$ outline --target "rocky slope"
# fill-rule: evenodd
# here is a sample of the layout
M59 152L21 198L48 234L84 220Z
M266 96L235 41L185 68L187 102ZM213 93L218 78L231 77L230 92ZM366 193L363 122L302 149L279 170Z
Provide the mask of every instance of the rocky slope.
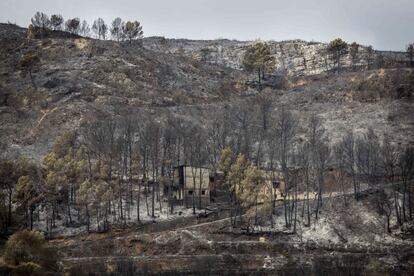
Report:
M218 64L237 69L242 69L242 60L247 47L255 43L254 41L218 40L209 41L201 40L167 39L160 37L150 37L143 40L143 46L154 51L164 53L171 53L177 55L182 55L214 64ZM276 60L276 72L290 76L296 76L316 75L333 69L334 64L327 54L327 44L318 42L308 42L300 40L292 40L279 42L273 41L268 41L269 44ZM375 51L370 58L366 46L360 46L356 56L353 60L349 53L343 57L342 65L344 68L355 67L366 67L369 59L373 66L389 66L393 66L406 63L407 58L404 52L393 52Z
M0 24L0 138L9 144L8 149L13 152L39 158L49 149L55 138L65 130L73 130L92 121L109 115L114 116L145 113L158 118L171 114L202 122L207 121L218 107L238 105L242 101L254 99L258 94L267 96L272 105L272 111L287 105L303 123L312 112L326 119L324 123L334 141L342 136L345 131L351 129L362 130L372 125L381 134L392 133L394 140L402 143L413 142L414 132L413 104L414 74L412 69L386 69L350 72L345 72L339 76L325 73L324 56L319 52L327 46L321 43L308 43L300 41L280 42L270 42L275 52L279 71L286 69L288 74L297 77L288 79L285 88L268 86L262 92L245 82L252 78L240 68L240 61L246 46L250 43L224 40L208 41L168 40L157 38L146 38L142 43L118 44L112 41L102 41L86 38L52 35L42 39L27 39L26 30L13 25ZM34 88L28 76L24 76L18 64L24 54L35 51L41 61L33 68ZM391 53L389 64L397 64L403 59L400 53ZM364 49L361 49L359 64L364 65ZM210 49L205 59L200 57L206 47ZM350 62L348 56L344 64ZM313 75L301 77L297 75Z

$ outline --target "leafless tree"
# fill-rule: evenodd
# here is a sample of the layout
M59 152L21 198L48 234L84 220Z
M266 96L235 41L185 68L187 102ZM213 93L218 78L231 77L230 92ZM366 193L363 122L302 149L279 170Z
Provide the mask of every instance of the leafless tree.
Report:
M380 172L380 145L378 136L375 133L372 128L369 128L367 134L363 135L363 137L357 139L356 144L356 161L358 172L359 178L367 182L371 187L377 183Z
M160 124L155 121L150 121L149 127L150 145L149 151L150 155L152 176L151 199L152 204L151 215L154 219L155 215L154 211L155 207L155 193L157 189L157 195L160 205L160 211L162 211L161 204L161 200L159 197L159 176L160 154L161 132Z
M257 117L256 119L257 125L256 129L258 130L258 143L256 155L255 160L256 166L260 167L260 162L263 155L262 151L269 132L269 119L271 112L272 103L270 97L264 94L260 94L262 95L257 96L255 100L255 105L257 112Z
M116 138L115 144L114 155L114 161L116 169L116 173L117 179L116 181L118 185L116 190L118 199L118 204L117 208L119 213L119 219L125 223L124 208L123 200L125 191L124 182L126 174L126 161L125 157L126 149L126 143L125 138L122 134Z
M31 17L31 22L34 27L40 28L42 37L43 38L44 33L50 26L50 20L48 16L44 13L40 12L36 12L36 13L32 19Z
M141 169L142 173L142 184L144 184L145 203L148 217L150 215L148 202L149 184L149 163L151 135L150 134L150 126L148 123L149 118L144 117L142 121L145 121L140 125L139 134L139 153L141 157L141 161L142 167ZM139 209L140 201L140 195L141 185L139 185L139 192L137 196L138 206Z
M209 158L209 163L213 170L216 171L218 167L222 150L223 150L228 146L228 142L230 134L230 127L229 123L230 115L225 108L220 108L218 111L213 113L210 121L207 125L206 132L206 136L208 148Z
M298 163L301 169L303 181L305 185L305 188L306 198L303 202L302 213L302 218L304 217L305 209L305 205L306 207L306 215L307 221L305 224L305 226L309 227L311 222L310 221L311 216L310 215L310 199L309 194L310 196L311 182L310 176L311 156L311 151L310 146L308 142L304 142L299 148L298 153Z
M107 34L108 28L103 19L101 18L99 18L95 20L92 26L92 30L95 34L98 39L101 39L105 40Z
M392 212L392 204L387 193L383 190L380 190L375 196L374 201L377 208L377 210L380 215L384 215L386 219L386 228L389 234L390 233L391 233L390 223L390 219Z
M90 36L90 32L91 32L88 22L85 20L84 19L80 25L79 32L80 36L81 34L83 37L87 37Z
M335 184L335 186L340 188L343 195L344 203L345 207L346 206L348 205L346 191L346 186L347 167L346 160L347 162L346 156L344 152L343 148L340 143L339 145L335 145L333 149L333 155L335 168L333 169L332 174Z
M292 149L292 141L296 133L297 120L293 116L291 112L284 107L283 107L275 114L273 135L274 143L277 143L278 153L279 158L278 159L282 172L285 184L284 202L285 214L285 221L286 227L290 227L290 223L287 217L291 214L288 208L290 193L291 188L292 190L293 182L292 175L288 165L289 158L293 154Z
M315 218L318 219L319 208L322 206L323 202L322 196L323 192L323 188L325 181L325 172L327 168L327 165L330 159L331 155L331 150L327 140L319 140L316 146L315 156L317 176L318 190L318 195L316 208L315 213Z
M244 101L238 105L233 107L230 112L231 116L230 121L232 132L232 141L234 152L244 154L248 159L251 157L253 138L255 131L254 119L255 117L253 106L251 103Z
M346 134L342 140L339 145L341 154L343 155L343 162L344 168L351 176L354 189L354 196L357 201L360 189L360 184L357 177L356 163L355 148L355 138L353 132L351 131Z
M122 31L124 23L121 18L117 17L112 22L110 27L110 31L113 38L118 42L121 40L122 40Z
M403 216L404 221L407 221L406 214L406 204L408 207L408 216L409 220L413 220L412 209L412 198L414 174L414 147L407 146L400 151L398 163L399 170L401 178L403 185L403 198L402 202Z
M193 187L192 202L193 214L195 214L196 203L195 192L198 189L198 207L201 208L201 197L202 177L201 172L202 174L202 168L206 161L205 137L204 130L196 125L193 125L191 131L192 132L191 139L189 142L189 153L190 151L189 160L191 168L191 172L193 181ZM196 187L196 181L199 176L199 187Z
M328 139L325 128L323 126L322 121L319 117L314 114L312 114L309 119L308 123L307 136L310 148L311 156L311 166L312 176L317 184L316 191L317 189L317 201L315 213L316 220L318 217L319 210L323 202L322 198L324 181L325 172L330 155L330 148L328 143Z
M391 142L389 137L385 137L381 149L381 153L380 160L382 163L381 165L386 175L386 180L391 184L393 193L395 211L398 223L402 226L402 209L400 205L400 199L399 197L400 193L400 189L398 185L396 185L397 171L398 167L398 154L397 149Z
M168 181L168 200L170 212L172 215L174 208L175 200L173 197L173 185L175 169L174 168L180 164L176 163L177 159L175 155L177 153L176 149L178 140L176 135L174 126L175 124L175 118L170 115L167 120L164 126L162 136L162 150L161 173L161 177L165 186Z
M134 150L133 149L135 141L136 127L137 126L136 117L130 116L125 116L121 118L119 124L121 133L119 134L123 136L123 152L124 156L123 157L124 161L125 173L128 177L129 181L127 188L129 196L128 194L127 206L128 216L130 216L130 205L133 205L133 159L134 161L133 154Z

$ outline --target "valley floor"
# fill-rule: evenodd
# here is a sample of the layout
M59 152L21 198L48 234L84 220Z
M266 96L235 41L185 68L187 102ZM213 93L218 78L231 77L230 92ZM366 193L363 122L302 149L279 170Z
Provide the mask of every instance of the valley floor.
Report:
M383 218L375 214L370 207L370 195L357 202L349 196L347 206L337 197L325 200L319 220L312 219L312 226L305 227L298 223L296 234L284 225L283 206L279 206L274 217L275 226L273 229L264 219L254 231L246 232L239 227L233 228L226 212L213 213L203 218L197 217L189 217L178 222L170 224L149 224L125 230L115 230L102 234L81 235L70 238L56 239L49 242L62 254L63 259L62 263L65 270L69 275L85 275L89 273L113 275L161 274L170 275L203 275L207 274L244 275L333 275L411 275L414 271L414 245L412 225L401 228L394 226L391 235L386 232Z

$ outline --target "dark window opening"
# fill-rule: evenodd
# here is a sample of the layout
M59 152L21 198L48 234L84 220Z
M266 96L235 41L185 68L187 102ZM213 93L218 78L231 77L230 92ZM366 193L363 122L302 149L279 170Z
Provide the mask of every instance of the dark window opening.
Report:
M191 191L190 189L188 192L189 195L192 195L193 193L192 189Z
M202 195L205 195L205 190L202 190Z

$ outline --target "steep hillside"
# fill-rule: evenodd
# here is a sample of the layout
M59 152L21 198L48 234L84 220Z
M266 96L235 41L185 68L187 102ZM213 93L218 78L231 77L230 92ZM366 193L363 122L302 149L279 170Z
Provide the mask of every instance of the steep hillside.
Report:
M414 136L413 99L414 75L412 69L386 69L357 72L345 72L338 76L324 72L324 56L319 53L321 49L326 48L325 44L298 41L271 43L276 55L278 71L285 69L296 78L289 78L284 89L266 87L261 92L248 84L250 76L240 69L240 62L244 49L250 42L238 42L225 40L207 41L167 40L159 38L149 38L140 43L127 43L119 44L112 41L101 41L88 38L50 36L43 39L27 39L25 29L12 25L0 24L0 127L1 139L9 144L10 151L40 158L50 147L55 138L65 130L73 130L98 118L143 113L158 118L171 114L184 117L195 122L207 122L219 107L238 106L241 102L254 100L257 95L266 96L273 111L285 105L294 111L301 122L305 122L311 113L319 114L325 119L324 123L334 141L350 129L363 130L370 126L378 130L378 134L393 133L395 141L404 143L411 142ZM35 52L41 60L32 70L34 86L18 65L25 53ZM390 63L397 64L402 60L401 54L393 53ZM209 50L206 60L200 58L200 54L207 46ZM364 63L364 51L362 47L359 62ZM349 65L349 56L345 62ZM297 75L314 75L301 77Z
M143 48L138 44L120 44L110 41L102 41L85 38L56 38L52 37L28 40L24 29L11 25L2 24L0 35L1 54L0 69L0 105L1 133L11 143L16 145L31 145L35 143L42 148L64 129L71 129L98 116L128 114L148 108L155 108L182 105L201 105L220 101L223 97L222 88L226 86L226 98L232 97L232 92L237 96L236 82L243 76L243 72L225 67L207 64L183 57L153 52ZM35 89L28 76L23 76L18 63L27 52L36 52L41 62L32 69Z
M409 143L414 144L414 115L412 111L414 107L414 71L410 69L382 69L359 72L351 72L333 76L325 75L306 78L292 84L292 87L277 100L278 104L290 106L298 114L299 118L306 120L310 114L319 114L324 120L324 124L333 143L342 137L346 131L353 130L357 133L364 133L371 126L379 136L389 135L393 142L405 144Z

